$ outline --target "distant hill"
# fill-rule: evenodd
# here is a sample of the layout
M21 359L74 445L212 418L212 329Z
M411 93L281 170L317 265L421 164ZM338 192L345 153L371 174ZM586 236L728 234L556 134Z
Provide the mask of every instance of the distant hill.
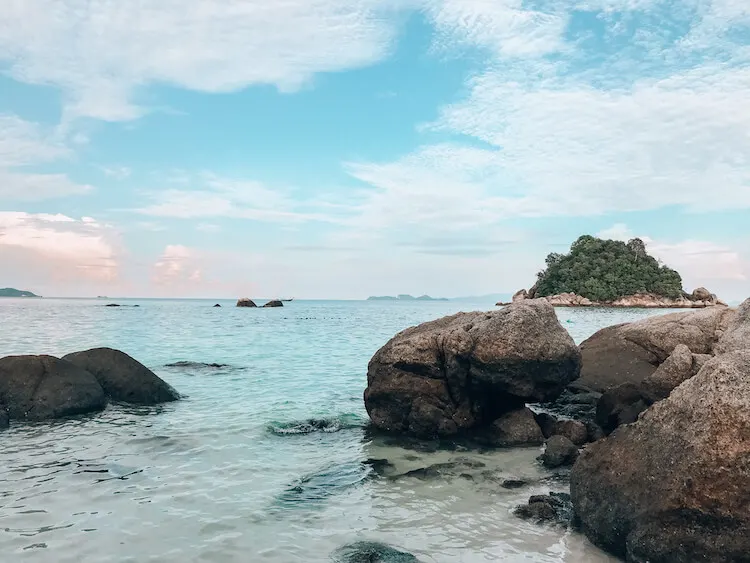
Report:
M0 297L27 297L36 298L41 296L36 295L33 293L28 291L24 291L12 288L4 288L0 290Z
M415 297L407 294L401 294L397 296L374 296L368 297L368 301L449 301L445 298L434 298L427 295L423 295L419 297Z

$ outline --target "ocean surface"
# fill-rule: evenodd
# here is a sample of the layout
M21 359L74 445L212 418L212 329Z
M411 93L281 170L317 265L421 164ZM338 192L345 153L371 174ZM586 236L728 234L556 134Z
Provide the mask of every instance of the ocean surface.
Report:
M294 301L282 309L236 309L234 303L196 300L119 300L121 308L108 308L102 300L0 299L0 354L63 354L102 345L121 349L147 365L185 396L180 402L152 408L110 405L103 413L48 423L14 424L0 435L0 557L3 561L96 562L327 562L339 546L358 541L382 541L412 553L425 562L614 562L576 532L521 521L510 512L530 496L568 488L534 462L540 448L524 448L490 453L410 450L365 432L366 415L362 399L368 361L375 351L400 329L462 310L492 310L492 302L378 302ZM560 309L557 314L578 343L602 327L663 312L639 310ZM468 469L428 479L399 474L447 461ZM531 485L508 491L498 484L505 479L526 479ZM382 476L366 460L386 459L392 464Z

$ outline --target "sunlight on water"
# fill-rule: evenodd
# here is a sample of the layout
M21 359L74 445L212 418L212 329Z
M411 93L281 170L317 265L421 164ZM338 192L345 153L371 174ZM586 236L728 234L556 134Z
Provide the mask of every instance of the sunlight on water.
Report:
M510 512L532 494L566 489L535 463L538 449L520 449L489 453L453 452L415 452L368 438L363 427L366 417L362 400L369 357L399 329L461 310L492 309L492 303L413 302L293 302L283 309L236 309L230 301L215 309L212 301L120 301L137 307L106 308L100 300L1 300L0 355L37 353L57 355L97 346L117 347L139 359L186 396L181 402L150 408L111 406L102 414L35 425L14 425L0 436L0 549L6 559L61 562L100 561L325 562L341 545L362 540L384 541L412 553L425 562L598 562L613 561L574 532L522 522ZM561 321L578 343L601 327L660 313L656 311L560 309ZM437 463L455 463L457 459L472 471L425 480L401 474ZM507 491L497 484L506 478L523 478L530 486ZM389 460L389 475L379 475L366 460Z

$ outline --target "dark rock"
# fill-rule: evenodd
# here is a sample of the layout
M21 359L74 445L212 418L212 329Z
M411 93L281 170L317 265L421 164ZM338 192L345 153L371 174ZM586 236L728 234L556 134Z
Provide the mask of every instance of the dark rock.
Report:
M105 392L110 398L116 401L138 404L149 405L178 400L180 395L169 385L140 363L128 355L120 351L108 348L98 348L66 355L63 359L76 365L94 375Z
M383 543L375 542L361 541L345 546L336 550L332 556L333 563L419 563L419 560L412 554L398 550Z
M572 465L576 460L578 456L578 447L566 437L562 436L552 436L547 442L545 451L540 459L545 467L551 468L555 468L567 465Z
M457 458L451 462L433 464L427 467L412 470L405 473L394 476L393 479L398 479L404 477L413 477L422 480L428 480L443 477L452 477L458 475L460 476L461 471L468 469L477 469L485 467L484 463L480 461L463 458Z
M8 411L4 405L0 405L0 429L4 429L9 427L9 416Z
M540 523L552 521L568 526L572 518L572 511L570 495L563 493L555 493L553 492L548 495L535 495L530 497L528 505L521 505L515 508L514 514L524 519L534 520Z
M596 419L598 425L608 434L615 430L618 426L635 422L640 414L650 406L651 402L644 393L640 385L626 383L604 393L597 406Z
M364 394L365 404L373 423L383 430L425 437L452 436L488 426L506 412L522 408L525 402L553 401L578 374L580 367L580 354L572 339L559 323L552 306L543 300L526 300L491 313L462 313L420 325L401 332L375 354L368 367L368 387Z
M105 305L105 307L121 307L121 305L117 304L109 304Z
M501 483L501 487L511 490L516 489L522 488L528 485L528 482L520 479L506 479Z
M242 298L237 301L237 302L236 306L242 308L257 308L257 305L250 299L246 298Z
M276 506L283 509L302 508L317 508L324 504L327 499L359 485L372 477L374 473L373 468L363 463L357 462L327 466L316 472L305 475L292 484L276 498Z
M605 437L606 435L603 429L599 425L594 422L585 422L588 436L588 442L595 442Z
M550 437L555 434L555 429L558 419L554 416L545 412L535 414L535 419L540 428L545 439Z
M262 306L265 308L273 308L284 307L283 303L279 300L274 300L270 301Z
M374 472L380 475L384 475L394 468L394 465L387 459L381 459L369 458L362 463L372 468Z
M174 368L181 368L192 369L213 370L231 367L227 364L213 363L196 362L190 361L178 361L172 363L166 364L165 367Z
M588 431L585 423L575 420L566 419L560 420L548 413L539 413L534 416L537 423L541 429L545 439L549 438L556 435L564 436L577 445L580 446L588 442Z
M571 473L571 492L577 518L587 536L600 547L634 562L671 563L694 561L713 563L750 560L750 384L750 349L721 355L706 363L699 374L681 384L668 397L649 408L636 423L620 428L609 437L587 447L580 456Z
M0 401L6 405L11 420L43 420L103 410L106 405L106 397L101 385L91 373L66 361L49 356L13 356L0 359Z
M220 308L223 306L220 304L216 304L212 307L215 308Z
M601 393L589 390L581 386L577 386L574 381L554 402L542 404L546 410L560 417L584 421L595 420L596 405L601 396Z
M509 447L531 445L541 445L544 441L544 437L540 428L535 419L534 414L529 408L524 408L507 413L496 420L486 429L477 435L477 441L496 447Z

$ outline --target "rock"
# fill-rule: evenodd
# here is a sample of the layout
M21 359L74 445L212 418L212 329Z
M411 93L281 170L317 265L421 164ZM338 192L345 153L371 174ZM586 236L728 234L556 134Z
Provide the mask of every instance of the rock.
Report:
M518 301L522 301L528 299L528 293L525 289L521 289L513 295L512 300L513 304L514 303Z
M178 400L180 395L170 386L151 371L133 358L120 351L108 348L98 348L86 351L68 354L63 359L76 365L94 375L106 394L113 400L130 403L148 405Z
M284 307L283 303L279 300L272 300L267 303L262 307L267 308L273 308Z
M534 299L537 297L538 283L536 283L528 290L527 297L529 299Z
M707 362L699 373L676 388L668 398L654 405L634 424L620 428L608 438L586 447L571 473L571 490L576 516L587 536L599 546L632 562L674 563L688 561L715 563L730 561L747 561L750 553L750 472L750 349L721 355Z
M223 306L220 304L216 304L212 307L216 308L220 308Z
M117 304L116 304L112 303L114 304L108 304L104 306L106 307L121 307L121 305Z
M3 405L0 405L0 429L4 429L9 427L9 416L7 408Z
M564 436L577 445L584 445L588 440L588 431L586 425L582 422L575 420L559 420L554 416L548 413L540 413L535 415L535 419L541 430L545 439L557 435Z
M535 419L540 428L545 439L551 437L555 432L555 428L559 420L554 416L545 412L535 414Z
M645 411L652 403L644 393L640 385L627 382L604 393L597 406L596 421L606 434L610 434L618 427L625 424L630 424L636 421L641 412Z
M541 445L544 441L544 437L540 428L535 419L534 414L529 408L524 408L506 413L495 421L485 430L476 437L479 442L498 447L508 447L530 445Z
M361 541L344 546L340 548L331 556L334 563L419 563L419 560L412 554L398 550L385 544L377 542Z
M103 389L92 374L66 361L49 356L12 356L0 359L0 400L6 405L9 417L13 420L42 420L100 411L106 406L106 399Z
M258 306L251 299L247 298L242 298L237 301L236 307L246 308L255 308Z
M567 493L555 493L553 492L548 495L535 495L530 498L528 504L515 507L514 514L524 519L534 520L540 523L552 521L560 523L567 526L570 522L572 515L572 509L570 497Z
M600 393L623 383L640 383L654 372L658 366L668 358L679 344L687 346L694 354L711 354L716 343L727 327L734 314L729 308L717 307L698 311L682 312L647 318L636 322L608 327L599 331L581 344L582 364L581 377L575 384Z
M501 487L510 490L522 488L528 485L527 481L519 479L506 479L501 483Z
M730 321L726 330L716 346L715 352L718 354L746 349L750 349L750 298L740 305Z
M701 287L694 290L690 298L693 301L710 301L716 298L714 295L704 287Z
M587 440L589 443L598 441L606 436L605 432L599 425L594 422L587 422L585 423L588 435Z
M601 393L590 390L573 382L553 403L545 403L542 407L558 416L578 420L585 422L594 420L597 403L601 397Z
M578 456L578 448L574 443L564 436L552 436L547 442L545 450L540 459L545 467L551 468L555 468L567 465L572 465L576 460Z
M707 362L715 356L708 354L693 354L693 361L692 366L693 376L697 374Z
M652 403L665 398L680 384L694 375L693 366L693 355L688 347L683 344L679 344L674 350L667 360L658 367L656 371L645 379L641 384L645 395Z
M461 313L417 326L399 333L375 354L368 366L368 386L364 394L365 404L374 425L383 430L425 437L451 436L488 426L505 413L522 407L526 402L552 401L579 375L580 353L572 339L560 324L552 307L543 300L525 300L491 313Z

